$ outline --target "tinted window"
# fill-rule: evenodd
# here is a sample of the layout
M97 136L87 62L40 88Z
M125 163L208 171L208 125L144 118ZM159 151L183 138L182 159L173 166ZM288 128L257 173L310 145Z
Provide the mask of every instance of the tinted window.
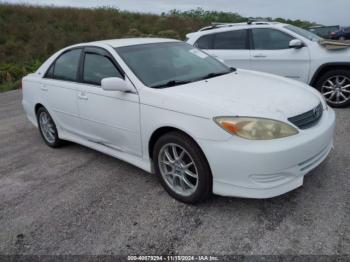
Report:
M278 30L266 28L261 28L263 29L252 29L253 37L254 48L258 50L267 50L288 49L289 47L289 42L294 39L293 37L289 35Z
M103 78L112 77L122 77L121 75L111 60L107 57L96 54L87 53L85 56L84 64L83 77L83 81L86 82L100 85Z
M46 77L51 78L53 78L54 66L54 64L52 64L46 74Z
M211 49L212 47L212 42L213 36L212 34L210 35L205 35L199 38L196 43L195 46L201 49Z
M247 30L235 30L237 31L232 31L220 33L215 34L213 49L247 49L247 43L246 45L247 35Z
M58 79L74 81L78 80L77 79L77 74L79 61L80 59L81 49L73 49L75 50L68 51L61 55L56 61L53 68L53 78ZM50 69L49 72L47 73L50 73Z

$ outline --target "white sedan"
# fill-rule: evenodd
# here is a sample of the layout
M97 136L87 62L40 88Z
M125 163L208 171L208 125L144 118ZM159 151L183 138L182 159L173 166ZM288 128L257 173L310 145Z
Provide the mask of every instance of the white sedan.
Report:
M59 147L64 140L72 141L121 159L149 172L157 174L163 186L170 195L183 202L194 203L206 198L212 193L220 195L253 198L270 198L290 191L302 185L304 176L323 161L332 149L335 120L335 114L316 90L304 84L269 74L233 69L188 44L170 39L140 38L102 41L75 45L59 51L51 57L34 73L23 78L23 106L30 121L38 127L46 144L52 147Z

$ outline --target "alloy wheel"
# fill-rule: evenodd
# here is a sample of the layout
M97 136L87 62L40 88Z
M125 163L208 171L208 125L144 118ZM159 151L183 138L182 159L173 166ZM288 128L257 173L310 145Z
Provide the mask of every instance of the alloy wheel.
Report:
M322 95L323 95L328 102L336 104L341 104L345 103L350 100L350 78L347 77L342 75L338 75L330 77L323 83L321 90Z
M54 124L53 121L46 111L42 111L39 115L39 122L40 128L44 137L47 142L51 144L55 143L56 137L56 132L54 128Z
M194 193L198 186L198 171L197 167L190 154L182 147L174 143L170 143L164 145L159 152L158 161L160 172L163 178L166 183L173 191L182 196L188 196Z

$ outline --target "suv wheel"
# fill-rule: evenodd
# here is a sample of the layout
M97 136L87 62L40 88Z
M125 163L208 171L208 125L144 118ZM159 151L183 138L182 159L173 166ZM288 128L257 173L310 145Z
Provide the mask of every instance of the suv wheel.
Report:
M211 172L207 161L203 153L196 143L189 137L179 132L172 132L164 135L157 141L154 147L153 156L154 164L156 173L160 179L161 183L165 189L171 196L180 201L193 204L203 200L210 196L212 190L211 181Z
M52 118L48 112L44 107L42 107L38 109L37 114L37 119L40 133L42 137L47 145L54 148L58 147L62 145L62 140L59 139L57 129L55 124Z
M338 69L340 70L331 70L325 73L317 82L316 87L322 94L325 98L328 104L333 107L344 107L350 105L350 71L346 70Z

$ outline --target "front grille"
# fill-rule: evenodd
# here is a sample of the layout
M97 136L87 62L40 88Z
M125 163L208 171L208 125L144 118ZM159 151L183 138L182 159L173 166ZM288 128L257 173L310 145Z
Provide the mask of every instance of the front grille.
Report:
M311 127L317 123L322 116L323 112L323 108L321 102L319 105L311 110L299 115L289 118L288 119L288 120L299 128L302 129L306 129Z

